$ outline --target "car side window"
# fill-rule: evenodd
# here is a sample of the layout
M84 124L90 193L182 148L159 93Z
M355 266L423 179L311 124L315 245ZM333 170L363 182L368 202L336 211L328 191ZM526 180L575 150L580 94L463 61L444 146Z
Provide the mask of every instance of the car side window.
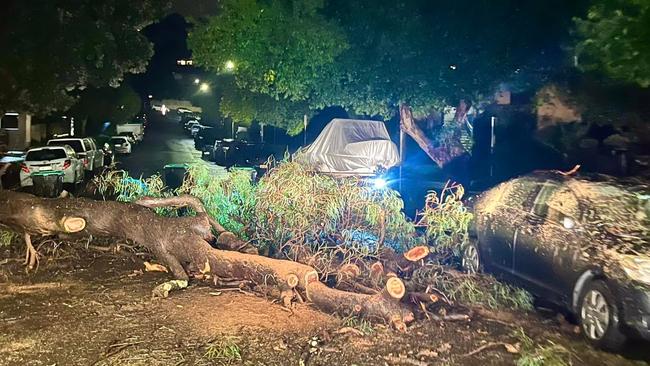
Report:
M539 192L540 186L538 183L530 180L523 179L519 179L514 181L510 182L510 186L507 192L507 202L510 207L523 210L527 212L529 211L538 192Z
M552 183L545 183L540 191L535 201L533 208L533 213L538 216L554 222L558 224L563 224L565 218L569 218L574 221L580 217L580 211L578 199L571 189Z
M542 184L538 194L534 201L533 206L532 212L536 215L545 219L548 215L549 207L547 203L552 194L559 189L558 185L550 183Z

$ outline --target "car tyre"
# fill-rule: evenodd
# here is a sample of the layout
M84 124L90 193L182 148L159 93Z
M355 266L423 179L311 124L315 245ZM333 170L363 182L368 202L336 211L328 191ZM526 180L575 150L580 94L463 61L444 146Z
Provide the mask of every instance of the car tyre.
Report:
M476 273L482 272L482 263L479 250L478 244L478 240L474 238L470 238L469 242L462 250L461 263L462 269L466 272L471 274Z
M620 315L620 311L615 299L605 282L601 280L597 280L589 283L583 290L579 299L578 313L577 316L579 320L584 337L595 346L612 351L618 351L623 347L627 339L626 335L621 331Z

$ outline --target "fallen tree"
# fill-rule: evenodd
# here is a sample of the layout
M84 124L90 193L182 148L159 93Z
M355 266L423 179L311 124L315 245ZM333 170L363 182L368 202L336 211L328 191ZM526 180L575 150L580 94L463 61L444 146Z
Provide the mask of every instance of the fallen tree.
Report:
M320 282L318 273L312 267L296 262L229 250L248 248L239 240L206 214L199 200L191 196L179 196L168 198L144 198L132 203L93 200L80 198L46 199L27 194L4 190L0 190L0 224L20 233L24 233L27 247L32 256L36 255L31 244L31 235L68 237L83 236L111 237L128 239L149 249L157 259L164 263L176 279L184 281L197 274L203 277L230 278L249 281L260 286L277 288L284 303L289 303L297 292L321 310L346 315L353 315L386 322L399 330L406 331L406 324L413 320L413 313L400 301L406 291L403 283L400 279L392 277L378 294L363 294L331 288ZM156 214L151 208L158 207L179 207L189 206L196 212L196 216L163 217ZM212 243L225 249L212 248Z

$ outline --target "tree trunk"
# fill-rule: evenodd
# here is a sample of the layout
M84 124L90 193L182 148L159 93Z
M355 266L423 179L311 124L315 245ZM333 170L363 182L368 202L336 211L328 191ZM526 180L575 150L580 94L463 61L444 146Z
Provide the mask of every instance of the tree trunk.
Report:
M406 323L413 320L413 314L399 302L404 293L400 289L400 284L393 281L387 289L375 295L361 294L329 288L318 280L318 275L312 267L291 261L274 259L257 255L213 248L210 243L216 242L212 229L224 235L223 228L206 214L199 200L194 197L186 196L159 199L147 198L133 204L109 201L97 201L81 198L53 199L40 198L27 194L4 190L0 190L0 224L29 235L90 235L129 239L148 248L170 271L176 279L187 280L194 274L249 281L262 286L274 286L280 290L284 299L288 291L298 290L320 310L346 315L351 314L387 322L400 330L406 330ZM148 207L179 206L192 206L198 215L191 217L161 217ZM233 238L229 238L227 248L243 248L238 245L231 246Z
M435 147L434 143L416 123L413 116L410 106L406 104L401 104L399 108L400 112L400 126L404 132L414 139L419 146L441 169L451 158L443 148Z

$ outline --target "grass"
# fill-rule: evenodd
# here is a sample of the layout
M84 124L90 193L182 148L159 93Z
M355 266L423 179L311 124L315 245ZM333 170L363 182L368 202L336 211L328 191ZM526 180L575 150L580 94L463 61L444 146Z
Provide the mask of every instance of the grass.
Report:
M523 289L499 282L494 277L484 274L465 274L440 265L428 265L418 270L414 275L413 280L421 287L432 286L444 293L451 301L472 306L480 306L494 310L520 310L529 311L533 309L533 299L531 294Z
M348 327L353 328L361 332L365 335L369 335L374 333L374 329L371 323L367 320L353 316L348 316L342 320L342 327Z
M203 356L204 359L222 365L230 365L242 361L241 350L234 337L225 337L225 338L212 341L206 344L206 350Z
M573 364L571 360L572 355L570 351L566 348L549 340L542 344L535 344L534 340L525 334L522 327L512 333L518 340L520 344L520 351L521 357L516 362L516 366L570 366Z
M14 232L9 230L1 229L0 230L0 247L5 247L10 245L17 239L18 235Z

